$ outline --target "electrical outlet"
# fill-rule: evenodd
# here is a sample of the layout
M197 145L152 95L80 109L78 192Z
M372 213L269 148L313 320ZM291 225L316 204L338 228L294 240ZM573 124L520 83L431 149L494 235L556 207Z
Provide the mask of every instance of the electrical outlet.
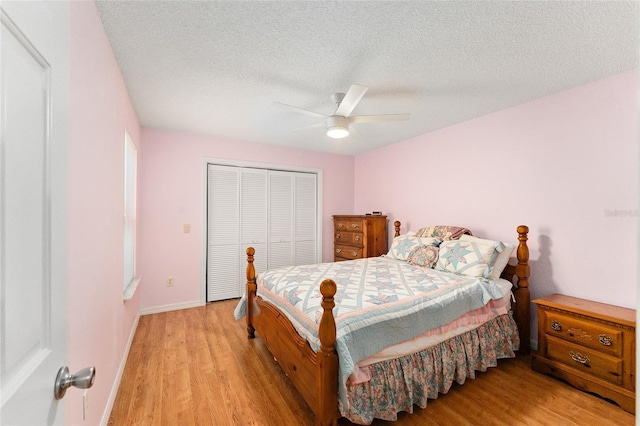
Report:
M86 420L88 415L89 404L89 400L88 389L86 389L83 394L82 396L83 406L83 420Z
M167 283L167 287L172 287L174 285L174 281L172 277L170 277L169 279L168 277Z
M183 233L190 233L191 231L191 225L189 224L183 224Z

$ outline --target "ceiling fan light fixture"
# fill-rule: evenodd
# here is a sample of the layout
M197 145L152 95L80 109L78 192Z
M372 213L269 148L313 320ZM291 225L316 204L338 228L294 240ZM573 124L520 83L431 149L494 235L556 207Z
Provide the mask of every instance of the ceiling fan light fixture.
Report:
M349 121L346 117L338 116L332 116L327 119L327 136L332 138L337 139L343 138L349 135Z
M329 127L327 131L327 136L332 137L330 138L338 139L343 138L349 135L349 130L345 128L341 127Z

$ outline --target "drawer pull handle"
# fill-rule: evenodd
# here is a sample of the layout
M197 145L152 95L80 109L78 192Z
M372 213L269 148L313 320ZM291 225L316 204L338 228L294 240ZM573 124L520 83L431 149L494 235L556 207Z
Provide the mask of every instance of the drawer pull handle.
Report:
M336 234L336 239L340 239L341 238L341 234L339 233Z
M590 362L590 360L588 356L583 355L579 353L575 353L571 350L569 354L574 361L588 366Z
M341 249L337 248L339 249L336 249L336 253L341 253Z
M360 236L355 236L354 240L357 242L360 241Z
M562 328L562 326L560 322L556 320L552 320L551 324L551 328L555 331L560 331Z
M351 226L354 230L355 229L359 226L356 224L351 224Z
M336 226L338 226L338 228L343 228L344 226L344 224L340 223Z
M599 341L602 345L607 346L611 346L612 344L612 338L608 336L605 334L600 334L599 337Z
M353 253L352 251L352 256L355 256L353 257L357 256L358 253L354 251Z

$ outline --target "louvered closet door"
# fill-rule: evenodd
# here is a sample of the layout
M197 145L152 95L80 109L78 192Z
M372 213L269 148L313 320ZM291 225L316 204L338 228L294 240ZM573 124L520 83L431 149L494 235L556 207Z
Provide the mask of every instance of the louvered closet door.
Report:
M239 200L240 188L240 173L238 169L233 167L210 165L208 169L208 253L207 276L207 302L240 297L242 289L238 278L240 269L240 241L238 232L240 221Z
M294 176L295 197L294 220L295 225L294 230L294 260L296 265L317 263L317 183L316 174L304 173L295 173Z
M257 274L267 269L268 252L267 247L267 181L268 171L263 169L241 169L240 175L241 179L240 212L240 232L241 236L240 269L241 294L245 292L246 278L246 249L251 246L255 249L254 266Z
M269 255L268 268L271 269L286 266L290 266L294 264L293 245L293 174L290 172L269 171Z

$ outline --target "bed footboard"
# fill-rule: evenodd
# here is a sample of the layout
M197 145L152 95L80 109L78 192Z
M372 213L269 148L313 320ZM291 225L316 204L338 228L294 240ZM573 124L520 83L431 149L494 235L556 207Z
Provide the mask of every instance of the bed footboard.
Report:
M335 305L334 297L337 289L334 280L324 280L319 287L323 297L322 304L323 312L319 326L319 338L322 346L316 354L307 342L296 331L292 324L274 305L265 301L256 294L257 287L254 264L253 266L255 250L250 246L247 250L247 313L246 318L248 337L254 339L256 330L271 353L315 414L315 426L337 426L338 416L338 356L335 349L336 333L336 323L332 312Z

